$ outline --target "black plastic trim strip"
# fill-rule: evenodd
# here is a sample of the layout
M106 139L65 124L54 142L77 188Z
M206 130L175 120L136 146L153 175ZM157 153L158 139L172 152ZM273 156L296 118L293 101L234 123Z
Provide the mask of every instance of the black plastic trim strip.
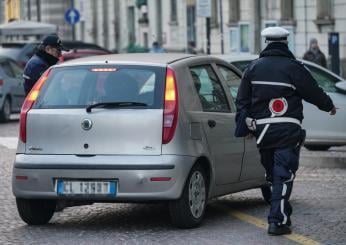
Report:
M162 170L173 169L176 167L173 165L138 165L140 164L134 165L119 165L97 164L91 165L69 164L41 164L21 163L17 163L13 166L18 169L69 169L90 170Z

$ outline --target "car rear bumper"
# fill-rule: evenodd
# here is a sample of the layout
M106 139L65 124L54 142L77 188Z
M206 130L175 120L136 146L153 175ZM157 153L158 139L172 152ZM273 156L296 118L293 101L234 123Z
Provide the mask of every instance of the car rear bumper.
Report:
M171 200L179 198L182 192L185 181L192 166L195 161L195 157L172 155L148 156L86 156L64 155L35 155L17 154L13 167L12 186L13 192L16 197L27 198L61 199L70 200L129 201ZM116 197L102 196L104 197L59 196L56 191L56 179L101 180L116 180L118 184L117 194ZM170 181L151 181L152 177L170 177Z

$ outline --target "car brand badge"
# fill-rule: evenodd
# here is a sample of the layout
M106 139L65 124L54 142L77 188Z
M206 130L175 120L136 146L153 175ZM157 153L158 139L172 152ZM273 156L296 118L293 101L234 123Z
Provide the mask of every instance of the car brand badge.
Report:
M90 130L92 127L92 121L89 119L83 119L82 123L81 124L82 129L86 130Z

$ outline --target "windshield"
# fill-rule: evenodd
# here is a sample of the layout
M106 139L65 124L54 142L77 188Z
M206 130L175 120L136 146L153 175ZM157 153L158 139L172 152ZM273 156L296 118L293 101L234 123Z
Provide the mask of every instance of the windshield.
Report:
M99 103L126 102L132 102L143 103L147 105L145 108L162 108L163 100L163 89L165 72L165 68L157 67L135 66L122 66L113 67L95 66L81 66L56 68L52 70L47 81L43 87L39 97L34 107L38 109L51 108L84 108L91 105ZM132 108L139 108L137 105Z

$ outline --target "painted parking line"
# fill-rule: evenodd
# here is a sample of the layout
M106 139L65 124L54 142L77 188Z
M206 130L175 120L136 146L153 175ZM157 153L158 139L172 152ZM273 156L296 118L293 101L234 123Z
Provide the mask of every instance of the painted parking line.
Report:
M224 211L228 214L238 219L256 226L265 230L267 230L268 226L267 222L264 220L255 217L244 213L237 210L232 209L225 206L216 204L216 206ZM318 242L302 235L296 234L297 233L293 233L291 234L282 236L284 237L295 242L299 244L306 245L320 245L322 244Z
M18 138L16 137L0 137L0 145L5 147L9 149L15 149L17 148Z

